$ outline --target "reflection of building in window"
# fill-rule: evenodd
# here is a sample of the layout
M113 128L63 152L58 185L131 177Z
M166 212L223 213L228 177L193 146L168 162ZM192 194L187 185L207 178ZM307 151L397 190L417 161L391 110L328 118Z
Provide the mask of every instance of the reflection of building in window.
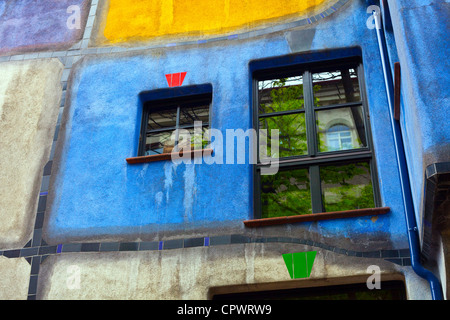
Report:
M319 152L325 152L342 150L357 149L366 147L367 143L364 123L361 106L357 106L353 107L349 107L337 108L324 111L316 112L316 122L318 134L318 144ZM348 137L342 141L345 142L345 146L341 144L336 140L340 137ZM350 140L350 144L346 143Z
M270 70L265 74L261 71L256 74L258 97L258 104L255 109L259 133L259 143L266 143L268 148L260 148L259 161L257 165L255 182L260 185L255 195L255 215L262 218L369 208L374 207L378 201L373 182L375 178L371 148L367 133L368 124L366 115L367 109L362 98L362 88L361 83L362 65L355 61L326 65L296 66L291 69ZM267 165L267 159L278 159L281 169L274 175L262 175L260 169ZM270 144L272 140L270 131L275 129L279 130L279 144L277 153L273 152Z
M360 94L357 74L356 69L350 68L350 69L320 72L313 74L313 83L321 88L315 92L316 102L317 106L326 106L339 104L347 102L359 101L361 99Z
M352 138L352 134L349 128L343 124L333 125L333 126L327 130L327 145L329 151L333 151L351 149L353 148Z

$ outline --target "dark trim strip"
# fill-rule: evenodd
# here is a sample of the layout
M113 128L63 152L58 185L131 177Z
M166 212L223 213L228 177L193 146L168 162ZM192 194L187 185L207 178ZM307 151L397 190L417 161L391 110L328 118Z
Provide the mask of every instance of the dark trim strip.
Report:
M244 221L244 225L249 228L270 226L277 225L294 223L315 221L336 219L358 217L362 216L375 215L385 214L390 211L390 207L384 207L380 208L361 209L344 211L334 212L329 212L309 214L292 216L278 217L259 219L252 220L248 220Z
M0 256L4 256L7 258L25 258L31 265L31 275L39 275L40 265L46 257L53 255L81 253L115 252L158 251L177 249L189 249L195 247L209 247L238 244L259 243L280 243L298 245L305 245L319 248L339 254L350 256L366 258L380 258L389 261L389 259L398 259L399 261L390 261L402 265L411 265L400 259L410 259L410 253L408 248L402 249L384 249L372 251L358 251L350 250L311 240L302 238L294 238L282 236L254 237L242 234L230 234L226 235L218 235L193 238L154 241L134 242L74 243L58 244L58 248L65 248L62 250L58 250L43 254L38 253L39 247L33 247L34 252L27 251L29 248L10 250L4 252L0 251ZM10 251L20 251L20 255L15 254Z
M286 158L274 159L269 159L272 161L268 164L260 163L257 166L258 168L265 167L276 165L280 167L291 167L293 168L308 167L312 165L336 164L352 163L356 162L369 161L372 159L372 152L365 150L361 148L360 151L347 151L349 150L335 152L331 153L319 153L315 156L303 156Z

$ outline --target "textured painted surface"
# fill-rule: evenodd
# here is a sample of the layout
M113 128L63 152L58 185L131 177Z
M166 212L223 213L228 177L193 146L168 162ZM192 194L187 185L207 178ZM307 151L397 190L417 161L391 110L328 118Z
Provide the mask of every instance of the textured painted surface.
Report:
M87 15L89 11L90 0L41 0L37 1L29 0L2 0L0 3L0 54L31 51L35 51L52 48L53 49L67 49L77 41L81 39ZM73 11L66 12L70 6L77 6L80 11L80 29L68 29L67 22L73 13Z
M0 256L0 274L2 275L0 278L0 300L26 300L27 296L29 280L30 271L31 267L29 263L23 258L17 259L9 259L5 257Z
M288 246L281 246L266 244L247 244L213 248L193 248L186 250L172 250L164 252L132 253L73 254L49 257L42 265L38 291L38 299L70 299L81 300L104 299L135 300L148 299L165 300L169 299L206 300L216 287L238 285L240 290L284 289L302 286L316 286L321 279L327 279L322 283L331 284L340 284L350 281L365 282L367 278L367 267L372 264L380 265L382 281L388 274L415 278L410 268L399 267L376 259L364 259L319 251L311 275L312 282L305 281L301 282L291 280L281 254L293 249ZM418 280L416 299L429 299L426 285ZM294 250L308 250L307 247L296 246ZM78 274L72 271L73 266L77 267Z
M0 63L1 74L0 83L0 192L0 248L22 248L30 238L30 234L33 227L33 219L36 209L43 168L48 159L59 108L61 93L60 79L63 67L57 59L48 59L29 62L12 62Z
M406 148L406 152L412 184L411 184L417 220L420 225L421 221L425 168L433 163L450 161L450 123L448 117L450 113L450 96L449 92L450 82L449 67L450 43L448 35L450 28L450 22L448 18L450 14L450 3L446 1L413 0L415 1L391 0L389 2L399 59L402 70L402 102L401 125L403 130Z
M404 218L398 177L391 135L384 129L390 125L384 90L369 90L369 88L384 88L375 31L365 28L367 14L363 5L353 2L350 6L311 27L316 29L314 33L308 32L309 47L295 45L290 34L285 38L282 34L246 41L222 42L215 45L170 49L163 53L157 50L131 56L116 55L87 59L76 70L72 85L67 89L72 92L63 125L58 155L55 159L59 168L53 179L49 195L49 212L46 224L47 241L64 241L69 238L94 237L119 237L129 235L144 238L169 230L173 233L213 230L218 232L227 225L242 231L242 221L252 217L252 169L250 165L190 165L173 163L169 161L129 166L124 159L137 155L137 144L142 111L138 98L140 92L167 87L166 73L187 72L184 85L211 83L213 87L212 126L225 133L225 129L248 129L251 125L249 74L248 64L251 60L288 54L296 49L317 50L358 46L362 49L372 130L383 206L391 206L391 213L377 219L362 218L306 224L300 227L309 237L339 237L357 243L360 236L365 239L365 247L371 245L371 239L387 246L404 247L406 243ZM288 226L272 232L296 232ZM331 51L324 54L328 58L339 58Z
M184 0L125 0L109 0L106 25L104 31L104 36L112 43L133 40L142 40L155 37L174 35L189 35L218 34L240 28L247 28L257 26L262 23L302 16L307 11L329 0L315 0L305 1L289 0L283 1L269 0L262 3L257 0L240 1L236 0L222 0L214 1L202 0L193 2Z

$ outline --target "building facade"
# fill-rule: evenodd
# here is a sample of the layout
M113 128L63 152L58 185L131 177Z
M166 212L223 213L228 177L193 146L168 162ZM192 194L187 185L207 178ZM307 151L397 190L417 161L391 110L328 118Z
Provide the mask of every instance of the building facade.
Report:
M0 299L95 299L200 299L282 297L290 298L395 299L423 300L448 298L450 149L448 52L449 1L363 0L261 1L109 0L0 1L0 213Z

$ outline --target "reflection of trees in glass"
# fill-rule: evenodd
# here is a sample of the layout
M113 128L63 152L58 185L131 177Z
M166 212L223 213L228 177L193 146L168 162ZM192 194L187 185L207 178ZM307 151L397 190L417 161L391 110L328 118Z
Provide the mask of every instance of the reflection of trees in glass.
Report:
M260 118L260 129L267 129L267 137L260 137L267 139L266 141L271 142L271 137L270 133L272 129L279 129L279 154L272 154L270 144L268 144L267 151L267 156L274 158L279 158L307 154L308 150L306 132L306 123L305 114L300 110L304 109L303 86L301 77L293 77L291 78L284 78L273 80L268 83L268 88L263 88L259 91L262 97L261 101L265 100L267 103L262 102L259 106L259 114L264 114L291 111L298 111L297 113ZM320 89L317 85L315 90ZM270 92L269 96L266 92Z
M260 90L261 93L267 97L263 100L269 100L269 103L260 103L260 114L292 110L303 109L304 104L303 93L303 87L301 77L293 77L291 78L285 78L277 79L267 82ZM263 91L270 92L270 99Z
M305 117L304 113L295 114L275 117L269 117L260 119L260 129L267 129L267 156L274 158L280 158L298 155L303 155L307 154L307 149L305 121ZM272 129L279 129L279 154L272 153L270 142L272 141L271 132Z
M270 129L279 129L279 154L271 154L270 144L267 148L267 157L281 158L308 154L306 123L304 109L303 86L300 78L283 78L264 82L260 89L260 96L259 115L260 129L267 129L267 137L260 135L260 140L271 141ZM322 185L322 202L324 211L339 211L374 207L374 200L369 163L363 162L344 165L324 166L320 168L320 177ZM280 171L275 175L261 176L261 192L262 218L307 214L312 213L309 168ZM362 117L354 118L355 112L359 114L359 106L345 111L353 121L358 131L363 130ZM327 142L320 143L320 139L325 139L325 135L319 135L319 149L327 146ZM320 90L320 86L316 85L312 88L314 92ZM358 147L362 147L360 140L360 136L358 133ZM324 112L331 112L331 118L334 114L333 110ZM317 120L317 128L321 127ZM347 146L347 148L355 148L355 146ZM318 104L317 96L314 102ZM319 151L332 151L322 149Z
M281 171L274 175L269 175L261 176L261 186L262 217L264 218L312 213L311 204L310 183L307 169L296 169L298 170Z
M324 208L326 212L349 210L364 208L371 208L375 206L374 201L373 189L371 179L369 163L365 162L351 164L338 166L325 166L320 168L320 173L322 184L322 188Z

